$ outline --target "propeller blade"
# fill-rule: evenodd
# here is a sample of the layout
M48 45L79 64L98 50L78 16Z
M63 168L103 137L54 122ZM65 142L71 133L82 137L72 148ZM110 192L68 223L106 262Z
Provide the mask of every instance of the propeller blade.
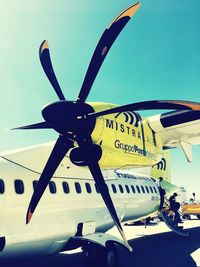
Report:
M157 100L155 101L147 101L134 103L116 107L98 112L88 114L89 119L90 118L94 118L115 113L119 113L129 111L137 111L146 110L165 109L170 109L189 110L200 110L200 103L187 101L171 100Z
M29 223L34 212L45 190L49 183L57 168L68 151L69 149L73 147L73 142L69 140L64 137L60 136L57 140L55 145L51 153L47 162L41 175L37 186L36 189L33 194L27 211L26 220L26 224L28 224Z
M98 162L92 162L88 164L88 166L93 177L95 181L101 195L112 218L122 237L124 241L124 242L129 250L132 251L132 249L127 240L120 222L117 214L113 203L106 184L104 179L99 165Z
M60 86L55 75L51 61L48 44L49 43L45 40L44 40L41 45L39 49L39 55L41 64L45 73L53 87L57 95L60 100L66 100L64 96Z
M97 45L91 60L86 74L80 91L78 97L77 101L84 102L85 102L88 96L93 83L102 64L109 50L119 34L133 15L134 15L140 5L139 3L136 3L125 10L118 15L111 23L106 29L100 39Z
M29 125L22 126L10 129L13 130L19 130L34 129L48 129L53 128L46 122L39 122L41 123L37 123Z

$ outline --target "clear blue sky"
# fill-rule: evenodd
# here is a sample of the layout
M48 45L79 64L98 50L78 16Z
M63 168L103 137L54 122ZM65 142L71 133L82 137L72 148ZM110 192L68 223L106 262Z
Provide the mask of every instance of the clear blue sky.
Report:
M55 133L48 131L2 131L5 129L42 120L40 111L44 104L57 100L56 96L43 72L38 59L38 49L41 42L46 38L49 42L53 64L59 81L67 98L72 100L77 96L91 56L98 40L105 28L110 22L121 10L134 3L129 0L103 0L99 1L87 0L59 0L55 1L43 0L0 0L0 119L0 151L46 142L57 137ZM200 18L199 14L200 6L200 1L172 0L165 1L155 0L142 0L140 8L134 17L128 24L111 49L95 82L88 101L102 101L123 104L138 101L153 99L183 99L200 101ZM172 176L174 183L186 186L189 191L196 191L200 194L200 147L194 147L194 159L192 164L187 164L182 151L172 151ZM146 111L145 115L152 115Z

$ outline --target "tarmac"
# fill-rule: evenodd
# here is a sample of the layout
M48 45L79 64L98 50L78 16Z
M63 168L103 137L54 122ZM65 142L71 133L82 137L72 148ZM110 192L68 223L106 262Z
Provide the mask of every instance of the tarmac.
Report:
M189 232L189 237L185 237L179 236L171 231L163 222L155 222L151 223L146 227L143 225L126 225L123 227L130 244L133 248L132 254L123 248L119 248L119 267L180 267L189 267L200 266L200 220L193 219L191 220L185 221L183 225L185 230ZM69 266L76 267L86 267L80 249L74 251L61 253L52 257L40 260L23 263L4 264L0 267L9 267L13 266L28 267L42 267L46 266L51 267L65 267ZM115 227L109 231L110 234L119 235Z

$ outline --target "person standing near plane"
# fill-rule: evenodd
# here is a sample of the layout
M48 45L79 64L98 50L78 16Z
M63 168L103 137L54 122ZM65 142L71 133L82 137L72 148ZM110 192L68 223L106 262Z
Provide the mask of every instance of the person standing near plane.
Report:
M160 205L159 209L162 210L164 204L164 200L166 192L165 191L162 187L161 184L163 180L163 179L164 178L160 177L157 182L160 194Z
M170 207L172 211L173 211L175 215L174 220L175 223L182 223L179 212L178 211L180 207L180 203L176 201L176 197L178 196L176 192L174 192L173 195L170 196L169 201Z

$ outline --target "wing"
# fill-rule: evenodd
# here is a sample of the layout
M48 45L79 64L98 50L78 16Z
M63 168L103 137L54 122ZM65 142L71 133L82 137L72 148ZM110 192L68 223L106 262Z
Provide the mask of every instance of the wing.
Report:
M200 144L200 111L188 111L175 111L157 115L148 118L150 126L155 133L159 133L162 139L164 149L179 147L182 147L188 161L192 161L192 145Z

